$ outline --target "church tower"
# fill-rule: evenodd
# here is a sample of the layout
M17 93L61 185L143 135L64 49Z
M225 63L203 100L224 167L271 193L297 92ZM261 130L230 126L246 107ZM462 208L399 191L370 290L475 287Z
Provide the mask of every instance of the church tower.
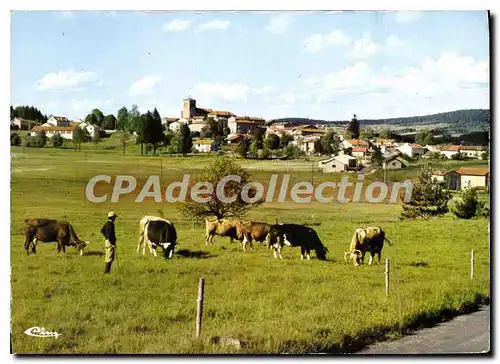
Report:
M182 117L188 119L189 119L193 118L196 114L196 100L189 97L183 100L183 110Z

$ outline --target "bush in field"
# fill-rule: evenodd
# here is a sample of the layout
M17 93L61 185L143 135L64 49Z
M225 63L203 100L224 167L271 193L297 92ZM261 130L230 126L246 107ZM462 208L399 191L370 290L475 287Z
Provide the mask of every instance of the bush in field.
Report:
M410 201L403 203L403 210L399 219L413 219L421 217L422 218L427 219L434 216L439 216L443 215L449 211L448 207L448 203L451 198L451 193L445 190L442 186L433 176L430 167L423 167L413 184L412 195Z
M468 187L461 193L460 200L453 205L452 210L456 217L463 219L470 219L474 217L489 217L489 209L485 205L485 201L479 201L478 198L476 189L473 187Z
M55 148L59 148L63 146L64 142L64 141L61 135L57 134L54 134L51 139L52 145Z
M22 140L21 139L20 135L16 133L11 133L10 140L11 147L12 146L17 146L21 145Z

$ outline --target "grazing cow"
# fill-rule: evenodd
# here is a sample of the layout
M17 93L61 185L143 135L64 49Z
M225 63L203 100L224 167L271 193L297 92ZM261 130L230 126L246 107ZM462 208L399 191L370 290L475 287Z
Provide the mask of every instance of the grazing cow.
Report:
M24 230L25 234L25 243L24 247L28 256L31 245L31 251L36 254L36 246L38 241L47 242L57 242L57 252L61 252L65 253L65 246L72 246L79 250L81 256L89 243L79 239L71 224L65 221L61 221L42 218L37 218L35 219L25 219L25 226Z
M364 263L363 262L366 252L370 253L369 266L371 264L376 253L378 257L378 264L380 264L381 257L381 253L385 240L391 245L391 242L386 238L385 233L381 227L367 227L365 228L357 228L354 233L351 242L349 251L344 253L344 260L347 264L348 258L353 261L354 267Z
M268 247L272 247L275 260L278 252L280 259L282 259L281 250L284 245L287 245L291 247L301 247L301 259L303 259L305 254L308 260L310 258L310 251L315 250L317 259L326 260L326 254L328 250L322 243L315 230L306 226L294 224L279 224L275 225L272 225L268 234Z
M143 256L145 253L146 245L148 245L151 254L154 254L156 257L156 252L153 248L151 242L146 239L145 238L145 228L146 224L150 221L168 221L162 218L154 216L145 216L140 220L139 225L139 237L138 241L137 252L140 252L141 245L143 249Z
M145 235L148 239L148 243L152 246L155 257L156 255L156 248L159 246L163 248L165 258L171 258L173 255L175 247L177 244L177 235L176 230L173 224L165 220L151 220L146 223L145 228Z
M242 231L242 225L241 221L237 220L221 220L217 219L213 220L208 218L205 219L206 224L205 245L212 244L214 236L229 237L232 244L234 238L235 239L241 241L243 240Z
M270 229L272 225L271 224L260 222L246 221L242 223L243 245L244 252L246 247L247 242L253 250L252 241L254 240L258 242L264 242L266 239Z

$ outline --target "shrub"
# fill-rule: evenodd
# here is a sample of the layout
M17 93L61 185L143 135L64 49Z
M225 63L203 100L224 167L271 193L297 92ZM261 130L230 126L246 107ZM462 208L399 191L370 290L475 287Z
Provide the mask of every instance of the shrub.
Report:
M468 187L461 193L460 200L453 205L452 210L456 217L463 219L470 219L474 217L485 217L489 216L489 209L485 205L485 201L479 201L477 197L477 190L473 187Z
M20 135L16 133L11 133L10 140L11 146L17 146L21 145L22 140L21 139Z
M420 172L415 183L413 185L412 195L410 201L403 203L403 211L400 217L402 219L414 219L420 217L426 219L435 216L443 215L449 211L448 207L448 203L451 198L451 193L445 190L439 182L434 177L433 179L432 170L428 167L424 167Z
M63 146L64 142L64 141L61 135L57 134L54 134L51 139L52 145L55 148L59 148Z

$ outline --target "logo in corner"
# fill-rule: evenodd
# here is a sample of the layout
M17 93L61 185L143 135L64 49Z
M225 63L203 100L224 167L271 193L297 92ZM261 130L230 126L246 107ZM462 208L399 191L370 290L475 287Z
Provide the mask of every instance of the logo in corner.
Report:
M27 335L34 337L54 337L57 339L60 335L60 334L56 332L46 331L45 328L36 326L28 329L24 332Z

